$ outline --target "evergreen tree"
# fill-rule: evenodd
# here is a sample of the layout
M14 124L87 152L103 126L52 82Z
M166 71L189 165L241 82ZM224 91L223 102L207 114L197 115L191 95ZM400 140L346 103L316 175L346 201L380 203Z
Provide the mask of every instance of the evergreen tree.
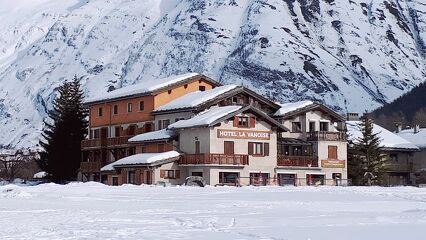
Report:
M373 120L364 114L359 125L362 135L362 136L356 139L350 146L348 150L348 160L349 174L354 180L356 184L362 184L366 185L379 184L386 170L385 156L380 149L380 144L381 140L378 135L380 133L373 133Z
M44 149L38 162L40 168L47 172L52 181L57 182L63 182L75 179L80 164L81 156L81 141L85 138L88 124L87 119L88 111L83 105L83 93L81 89L80 80L75 76L73 81L64 83L59 87L58 92L59 96L55 99L53 109L49 114L50 122L44 121L45 126L42 135L45 141L40 141L40 144Z

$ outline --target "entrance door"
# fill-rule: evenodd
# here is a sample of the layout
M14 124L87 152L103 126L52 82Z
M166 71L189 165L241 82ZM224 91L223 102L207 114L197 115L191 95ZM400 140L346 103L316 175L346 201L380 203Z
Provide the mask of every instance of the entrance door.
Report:
M232 141L225 141L224 144L224 154L227 155L234 155L234 142Z
M280 187L281 186L288 186L293 185L291 186L296 186L296 174L278 174L278 179Z
M336 186L342 185L341 184L342 178L342 174L340 173L332 173L332 178Z
M118 177L117 176L113 176L112 179L112 185L114 186L118 186Z

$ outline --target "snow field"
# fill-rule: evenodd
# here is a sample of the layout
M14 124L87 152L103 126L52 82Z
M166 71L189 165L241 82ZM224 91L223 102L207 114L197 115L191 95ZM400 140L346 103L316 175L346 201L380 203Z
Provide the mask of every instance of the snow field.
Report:
M126 185L115 187L93 183L75 183L64 185L47 184L30 187L10 185L0 187L0 239L312 239L424 239L424 230L426 226L426 189L407 187L390 188L372 187L261 187L208 187L204 188L188 187L164 187Z

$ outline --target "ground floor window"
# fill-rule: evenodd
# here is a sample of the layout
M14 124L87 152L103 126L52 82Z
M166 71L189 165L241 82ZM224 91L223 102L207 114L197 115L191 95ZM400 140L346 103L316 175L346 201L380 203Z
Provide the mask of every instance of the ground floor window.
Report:
M238 185L239 183L239 173L237 172L219 172L219 182L220 184L233 185Z
M296 184L296 174L278 174L278 184L281 186L288 186L290 185L295 186Z
M203 177L203 172L192 172L191 175L194 176Z
M324 185L325 183L325 176L323 175L312 174L308 174L307 173L306 178L307 185Z
M268 182L269 178L269 173L250 173L250 185L261 186L266 186Z
M114 186L118 186L119 185L118 182L118 177L117 176L113 176L112 179L112 185Z
M180 170L160 170L160 178L169 179L173 179L180 178Z
M128 171L128 183L130 184L134 184L136 183L135 178L135 171Z

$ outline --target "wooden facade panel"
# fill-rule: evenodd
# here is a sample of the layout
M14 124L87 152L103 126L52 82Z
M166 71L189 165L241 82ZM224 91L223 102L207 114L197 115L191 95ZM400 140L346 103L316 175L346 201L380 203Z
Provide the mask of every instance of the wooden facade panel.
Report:
M155 118L150 114L154 109L154 96L144 96L131 99L121 100L109 103L97 104L90 107L90 127L96 127L110 125L122 124L147 121L151 121ZM139 105L142 100L144 103L144 110L142 111L139 110ZM113 109L116 104L118 107L118 113L113 115ZM132 103L132 112L128 112L127 104ZM102 116L98 116L99 108L102 108Z
M199 86L204 86L205 90L209 90L213 88L213 86L208 82L204 80L195 80L185 86L186 85L179 86L171 90L170 93L167 89L163 92L156 95L155 98L154 103L155 101L154 108L156 108L166 104L177 98L187 94L191 92L194 92L199 91Z

